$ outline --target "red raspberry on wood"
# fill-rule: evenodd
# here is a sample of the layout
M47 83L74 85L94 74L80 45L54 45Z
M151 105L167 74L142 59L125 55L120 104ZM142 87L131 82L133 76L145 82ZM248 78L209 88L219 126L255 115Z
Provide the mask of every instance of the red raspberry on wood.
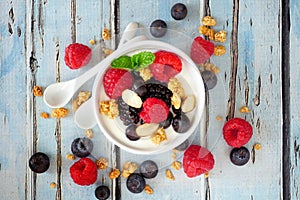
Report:
M97 179L97 167L95 163L91 159L87 158L81 158L81 159L73 164L70 168L70 173L71 177L76 184L84 186L85 185L90 185L94 183Z
M65 64L71 69L77 69L84 66L88 64L91 59L92 55L91 49L87 46L79 43L74 43L67 46L67 48L65 50L65 58L64 56Z
M183 167L184 171L188 177L192 178L198 176L207 172L211 170L214 166L214 158L211 152L207 149L201 146L197 145L190 145L186 150L184 154L183 161Z
M191 50L190 54L191 58L196 64L200 64L205 62L207 60L213 55L214 51L214 43L211 42L202 38L202 37L199 36L195 38L191 46Z
M228 145L234 147L240 147L244 145L251 139L253 132L252 127L246 120L239 118L232 118L226 122L223 128L223 136Z

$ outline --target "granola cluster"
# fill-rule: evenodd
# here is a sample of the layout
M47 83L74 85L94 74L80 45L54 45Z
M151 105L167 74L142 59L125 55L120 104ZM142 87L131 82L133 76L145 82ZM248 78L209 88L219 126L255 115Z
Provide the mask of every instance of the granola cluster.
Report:
M176 78L172 78L170 79L169 80L168 85L168 89L170 89L173 93L173 94L175 93L179 95L180 97L184 97L185 95L185 93L180 81Z
M213 27L217 25L217 23L215 19L210 16L206 16L202 18L202 24L204 24L199 27L199 33L205 35L203 36L207 36L209 39L210 40L223 43L226 41L227 37L227 33L225 30L221 30L217 32L212 28L210 27ZM219 56L220 56L226 53L226 48L222 45L216 45L214 51L214 55Z
M77 97L72 103L72 107L73 111L75 111L85 102L90 98L91 94L89 91L83 91L79 92L79 93Z
M164 129L163 128L159 128L152 136L151 139L154 144L159 144L164 141L167 140L167 137Z
M34 96L42 96L43 94L43 88L40 86L34 86L32 90Z
M120 170L118 169L112 169L112 170L109 174L109 178L112 179L118 178L120 175Z
M110 32L106 27L102 32L102 38L105 40L110 40L111 38Z
M100 113L105 115L112 119L116 118L119 114L118 105L115 100L108 100L106 101L102 101L98 104L100 104Z
M108 165L108 162L105 158L101 157L103 158L99 158L96 162L97 168L101 170L102 170L106 169Z
M122 168L122 172L123 170L122 175L123 177L128 178L130 174L134 173L137 169L138 167L138 165L137 164L133 162L128 161L126 162L125 162Z
M69 110L65 108L57 108L53 110L51 114L52 117L55 118L63 118L67 116L69 112Z
M211 71L215 73L213 74L216 74L220 72L220 69L213 64L211 63L206 62L208 63L200 64L199 69L200 67L200 71Z
M150 68L146 67L148 68L143 68L138 70L140 75L143 79L145 81L149 80L153 75L152 74Z

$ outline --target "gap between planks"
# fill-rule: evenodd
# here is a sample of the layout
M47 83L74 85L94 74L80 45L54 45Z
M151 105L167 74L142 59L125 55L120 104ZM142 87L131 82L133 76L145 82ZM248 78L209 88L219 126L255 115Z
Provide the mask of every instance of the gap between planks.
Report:
M291 189L291 182L290 178L291 174L291 164L290 155L292 147L291 141L290 136L291 138L290 127L291 123L290 114L291 116L290 109L290 50L289 52L290 46L290 0L281 0L282 13L282 17L281 21L282 29L282 61L281 65L282 73L282 100L283 104L282 109L283 114L282 143L282 150L283 148L282 157L282 163L283 167L282 174L282 195L283 199L291 199L291 193L290 195Z

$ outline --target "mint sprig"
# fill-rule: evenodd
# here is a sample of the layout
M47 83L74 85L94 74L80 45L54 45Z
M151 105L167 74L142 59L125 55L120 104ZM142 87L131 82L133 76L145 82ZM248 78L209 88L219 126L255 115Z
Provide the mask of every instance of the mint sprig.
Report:
M129 56L123 55L125 56L121 56L118 58L113 60L111 64L111 65L113 68L117 68L129 70L132 69L132 64L131 57Z
M149 65L153 63L155 59L155 55L152 52L144 51L136 54L132 55L132 57L125 55L115 59L112 61L111 66L114 68L119 68L129 70L134 70L136 71L140 69L148 67Z

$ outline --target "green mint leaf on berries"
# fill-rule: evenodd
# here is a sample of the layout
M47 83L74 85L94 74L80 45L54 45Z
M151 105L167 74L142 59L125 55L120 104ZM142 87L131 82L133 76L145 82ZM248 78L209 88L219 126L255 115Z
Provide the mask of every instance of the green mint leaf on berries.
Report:
M111 66L112 68L116 68L130 70L132 69L132 64L131 57L129 56L123 55L125 56L121 56L117 58L112 61Z
M141 52L136 54L132 56L131 61L132 61L133 69L136 70L148 67L149 65L153 63L155 59L155 55L151 52L143 51L145 52Z

